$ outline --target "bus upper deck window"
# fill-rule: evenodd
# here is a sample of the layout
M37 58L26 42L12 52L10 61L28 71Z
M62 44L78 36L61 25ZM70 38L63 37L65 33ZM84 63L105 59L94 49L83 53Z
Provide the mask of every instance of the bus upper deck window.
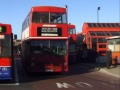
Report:
M49 13L39 12L33 12L32 18L32 22L35 23L49 23Z

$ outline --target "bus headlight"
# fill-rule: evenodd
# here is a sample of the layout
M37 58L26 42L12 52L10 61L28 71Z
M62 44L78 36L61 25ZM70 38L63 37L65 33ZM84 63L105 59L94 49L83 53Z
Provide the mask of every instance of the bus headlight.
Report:
M3 67L2 70L3 71L7 71L7 67Z

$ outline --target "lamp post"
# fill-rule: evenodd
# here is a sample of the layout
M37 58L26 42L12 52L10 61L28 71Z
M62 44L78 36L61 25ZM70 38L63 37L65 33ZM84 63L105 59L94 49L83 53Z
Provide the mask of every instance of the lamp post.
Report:
M66 9L67 19L68 22L68 7L69 6L65 5Z
M119 1L119 24L120 22L120 0Z
M99 22L99 13L100 7L98 7L97 10L97 22Z

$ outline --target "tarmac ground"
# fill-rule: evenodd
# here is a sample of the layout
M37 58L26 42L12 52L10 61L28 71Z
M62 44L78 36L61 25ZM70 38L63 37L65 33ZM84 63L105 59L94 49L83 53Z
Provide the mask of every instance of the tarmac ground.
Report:
M100 72L108 74L115 77L120 78L120 65L116 65L118 66L116 67L112 65L111 64L110 68L107 68L105 64L91 63L84 63L84 65L85 65L92 68L96 70L99 70Z

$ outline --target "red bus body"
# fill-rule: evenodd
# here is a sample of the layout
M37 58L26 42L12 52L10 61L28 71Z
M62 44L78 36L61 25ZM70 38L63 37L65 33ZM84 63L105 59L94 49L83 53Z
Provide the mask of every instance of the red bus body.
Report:
M68 26L67 21L66 8L57 7L53 6L37 6L32 8L30 11L30 12L27 17L23 23L22 28L22 40L21 40L22 62L24 69L29 72L64 72L68 71L68 52L67 54L68 46Z
M13 63L13 50L12 52L13 47L12 49L13 43L13 36L11 26L10 24L1 24L0 22L0 80L7 80L12 79L12 75Z
M72 63L76 63L76 30L75 25L69 24L68 26L69 30L68 30L69 44L69 62Z

